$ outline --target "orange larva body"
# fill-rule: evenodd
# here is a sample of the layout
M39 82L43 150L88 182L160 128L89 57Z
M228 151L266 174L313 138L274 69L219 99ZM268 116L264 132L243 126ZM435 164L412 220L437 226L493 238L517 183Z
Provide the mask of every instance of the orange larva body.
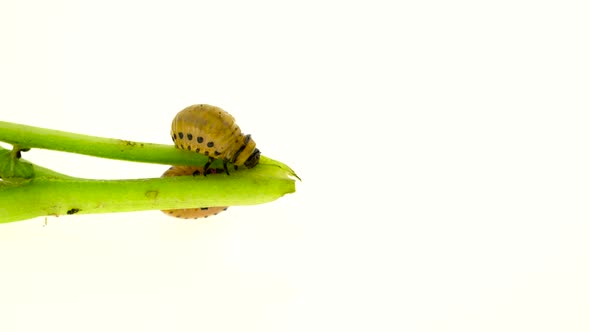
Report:
M249 168L256 166L259 160L260 153L250 135L244 135L231 115L220 108L204 104L199 104L187 107L178 113L172 123L171 135L176 147L184 150L193 151L209 156L209 161L205 166L205 172L213 160L218 159L223 160L224 168L228 175L227 165L228 161L237 167L243 165Z
M209 216L218 214L220 212L227 210L227 207L209 207L207 208L196 208L182 209L162 210L162 212L174 217L188 219L206 218ZM161 177L177 176L190 175L202 175L204 171L204 167L188 166L171 166ZM224 170L209 170L210 174L220 172Z

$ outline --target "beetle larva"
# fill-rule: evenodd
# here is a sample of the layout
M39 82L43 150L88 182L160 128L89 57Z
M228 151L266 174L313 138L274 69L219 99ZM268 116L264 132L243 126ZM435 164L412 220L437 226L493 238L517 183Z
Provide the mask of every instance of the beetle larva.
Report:
M223 159L224 170L229 175L226 163L231 162L235 167L243 165L247 168L251 168L257 165L260 157L260 151L256 148L256 144L250 135L244 135L236 123L234 117L220 108L204 104L188 106L176 115L172 123L171 135L176 147L184 150L193 151L210 157L204 169L205 173L215 159Z

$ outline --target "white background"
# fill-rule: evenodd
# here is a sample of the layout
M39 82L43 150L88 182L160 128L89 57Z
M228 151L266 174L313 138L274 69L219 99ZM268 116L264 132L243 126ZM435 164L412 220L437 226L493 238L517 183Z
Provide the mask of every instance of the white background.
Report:
M297 1L161 1L0 1L0 120L101 136L169 144L169 123L177 111L194 103L218 105L234 115L243 131L252 134L263 154L289 164L303 179L296 192L270 204L233 208L215 217L200 221L175 220L157 211L117 214L48 217L0 225L0 331L590 331L590 214L589 101L590 81L589 12L582 1ZM166 166L135 164L36 150L24 155L31 161L71 175L95 178L135 178L160 176Z

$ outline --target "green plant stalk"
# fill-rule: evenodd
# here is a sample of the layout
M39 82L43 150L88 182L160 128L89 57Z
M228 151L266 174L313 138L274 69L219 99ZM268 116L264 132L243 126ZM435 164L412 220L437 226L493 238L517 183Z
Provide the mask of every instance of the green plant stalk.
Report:
M72 214L102 213L218 206L252 205L270 202L295 191L294 181L280 174L279 169L266 165L260 165L255 168L233 173L229 176L221 173L204 177L185 176L161 178L126 180L91 180L87 179L39 177L19 184L8 183L0 186L0 223L8 222L50 215L56 216Z
M295 191L295 184L291 176L298 177L286 164L261 156L260 164L251 169L241 168L230 175L218 174L202 177L186 176L129 180L96 180L76 178L30 163L22 159L14 159L14 153L2 153L1 163L18 161L32 165L32 178L6 178L0 181L0 223L28 219L40 216L135 211L260 204L272 201ZM118 140L77 134L4 122L0 122L0 140L10 143L19 148L41 148L115 159L176 165L201 166L209 159L205 156L177 149L172 146ZM221 163L217 161L211 166L220 167ZM0 147L0 152L8 151Z
M91 136L31 126L0 121L0 140L8 143L26 148L40 148L81 154L112 159L151 163L182 165L203 165L208 157L176 149L170 145L135 142L124 140Z
M138 142L85 135L37 127L0 121L0 140L5 142L25 148L40 148L87 155L105 158L138 162L173 165L202 166L207 162L208 157L197 153L178 149L171 145ZM298 178L294 171L282 163L261 155L260 164L266 164L285 169L294 176ZM216 161L211 167L220 167L222 162Z

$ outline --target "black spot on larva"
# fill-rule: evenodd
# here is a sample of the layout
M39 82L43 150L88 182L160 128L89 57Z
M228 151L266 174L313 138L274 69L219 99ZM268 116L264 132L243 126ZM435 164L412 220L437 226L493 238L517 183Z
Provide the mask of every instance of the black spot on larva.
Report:
M207 147L212 148L214 146L214 142L208 142L207 145Z
M204 207L202 208L200 209L202 210L208 210L208 207Z
M190 151L191 151L191 145L187 145L187 150Z
M180 139L183 139L184 134L181 132L179 132L178 135Z
M209 155L209 151L205 151L204 153L207 157Z
M217 151L216 151L213 153L217 156L221 155L221 153Z
M197 136L197 141L198 143L202 143L204 141L203 137L199 136L198 138Z
M69 215L72 215L79 212L81 210L77 208L73 208L67 211L68 216Z
M187 139L190 140L192 140L193 137L191 133L188 133L187 135Z
M201 172L199 170L195 170L193 173L193 175L201 175Z
M181 143L180 148L181 149L185 150L183 149L185 149L183 145Z
M173 140L176 140L177 137L175 132L172 137Z
M198 154L200 152L200 148L196 148L195 152L196 151Z
M225 211L229 208L226 207L222 210Z

